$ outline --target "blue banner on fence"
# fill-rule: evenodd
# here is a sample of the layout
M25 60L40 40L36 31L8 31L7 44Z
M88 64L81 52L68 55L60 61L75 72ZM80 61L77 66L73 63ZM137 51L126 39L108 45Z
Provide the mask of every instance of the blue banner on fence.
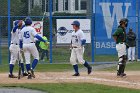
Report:
M139 25L138 37L138 59L140 59L140 0L139 0L138 5L139 14L138 15L139 19L138 17L139 22L137 23L139 23L138 27Z
M134 0L96 0L95 3L95 42L96 40L95 47L96 47L95 52L97 54L116 54L115 43L112 37L112 35L115 31L117 28L119 24L118 24L121 18L125 18L124 17L129 19L129 24L127 29L127 33L129 28L132 28L135 33L136 29L136 1Z

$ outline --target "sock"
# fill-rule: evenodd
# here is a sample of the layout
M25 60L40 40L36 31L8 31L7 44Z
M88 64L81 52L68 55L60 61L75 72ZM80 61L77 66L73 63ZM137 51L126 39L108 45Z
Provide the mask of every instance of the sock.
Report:
M85 61L84 66L89 69L90 68L91 68L89 64Z
M29 70L31 70L30 65L31 64L26 64L27 73Z
M78 65L76 64L77 65L73 65L73 67L75 71L75 73L79 73L78 69Z
M13 70L14 66L15 65L11 64L9 66L9 71L11 75L13 74Z
M34 59L32 65L32 69L34 70L38 62L38 60L36 59Z
M24 64L22 63L20 63L21 68L22 72L23 74L24 72Z

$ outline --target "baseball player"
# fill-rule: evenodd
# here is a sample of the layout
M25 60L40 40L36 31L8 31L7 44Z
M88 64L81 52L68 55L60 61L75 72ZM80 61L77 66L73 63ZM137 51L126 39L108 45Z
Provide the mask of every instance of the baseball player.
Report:
M127 44L129 45L128 52L128 57L129 63L131 61L135 61L135 54L136 40L136 34L131 30L133 29L129 28L129 32L127 34Z
M70 63L72 64L75 71L75 74L72 76L80 76L78 69L77 61L82 64L87 68L88 72L89 75L92 71L92 67L83 59L84 49L84 45L86 44L86 40L83 32L80 28L80 24L79 21L72 21L74 22L70 25L74 25L73 26L74 31L72 33L71 48L72 49L71 52Z
M126 64L127 59L126 48L126 31L125 31L128 24L128 19L124 18L120 20L119 24L120 24L117 29L113 35L113 37L116 43L116 49L118 53L119 62L118 63L117 76L121 76L122 77L127 75L124 73L124 72Z
M11 43L9 48L11 55L9 67L9 73L10 71L9 76L9 78L17 78L17 76L13 75L13 72L14 66L16 62L16 61L20 59L21 60L21 64L19 65L21 65L22 73L23 76L27 76L27 74L24 70L24 65L22 56L20 52L19 43L19 35L22 28L22 21L20 20L16 20L14 24L14 27L12 31L11 32Z
M41 41L45 42L47 45L47 41L45 40L37 34L36 30L31 26L32 22L31 18L29 17L27 17L24 22L25 22L25 27L21 30L20 43L20 48L23 49L26 63L26 67L28 74L28 79L31 79L32 77L35 78L34 71L35 68L38 62L39 58L39 54L37 49L35 45L35 41L34 38L36 38ZM32 67L30 67L30 63L31 59L30 54L32 55L34 59L32 63Z

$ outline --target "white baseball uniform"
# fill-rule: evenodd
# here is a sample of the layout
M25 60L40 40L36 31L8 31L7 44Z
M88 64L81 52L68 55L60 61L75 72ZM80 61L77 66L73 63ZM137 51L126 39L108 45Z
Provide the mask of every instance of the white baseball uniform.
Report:
M10 63L11 64L15 64L18 59L22 60L21 61L21 63L23 63L23 59L21 53L20 54L19 41L19 37L21 29L16 29L16 32L13 32L12 30L11 35L11 43L9 49L11 54Z
M128 50L128 60L130 60L134 61L135 59L135 47L129 47Z
M82 46L82 44L81 40L85 39L85 37L83 32L80 28L78 31L73 31L72 34L72 40L71 41L72 45L72 49L71 53L70 62L72 65L76 65L77 63L77 61L82 64L86 63L85 62L85 60L83 58L84 50L84 46Z
M118 53L118 57L120 57L124 55L126 55L126 47L125 43L121 43L123 44L119 43L117 44L116 45L116 49Z
M21 31L21 35L20 38L23 42L23 49L25 58L26 64L30 64L30 59L31 61L30 56L31 53L32 55L34 58L34 59L38 59L39 61L39 54L37 49L35 45L35 42L34 37L37 33L35 29L33 27L29 26L25 26Z

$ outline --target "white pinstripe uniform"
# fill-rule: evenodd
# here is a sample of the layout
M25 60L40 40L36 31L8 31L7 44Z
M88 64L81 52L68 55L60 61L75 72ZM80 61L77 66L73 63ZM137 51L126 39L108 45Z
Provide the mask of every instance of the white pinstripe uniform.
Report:
M19 59L21 60L21 63L23 63L23 59L21 53L18 51L20 51L19 44L19 37L21 29L16 29L16 32L13 32L12 30L11 35L11 44L9 48L11 54L10 63L11 64L15 64L18 59L18 57L19 55Z
M37 33L35 29L33 27L29 26L25 26L21 31L21 35L20 38L23 42L23 49L25 58L26 64L30 64L31 60L30 57L31 59L30 54L32 54L34 58L35 59L39 60L39 54L37 49L35 45L35 42L34 37Z
M83 58L84 50L84 46L82 46L82 44L81 40L85 39L85 37L83 32L80 28L79 30L75 32L74 30L72 33L72 43L71 41L72 45L72 49L71 54L70 61L72 65L76 65L77 63L77 61L82 64L86 63L85 62L85 60Z

